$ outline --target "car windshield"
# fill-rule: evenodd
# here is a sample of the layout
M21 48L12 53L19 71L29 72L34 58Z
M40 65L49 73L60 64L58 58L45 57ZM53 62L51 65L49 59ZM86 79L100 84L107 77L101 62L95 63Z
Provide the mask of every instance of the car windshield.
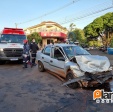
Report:
M26 38L26 36L24 35L18 35L6 34L2 34L4 35L0 35L0 43L23 43L23 40L27 39Z
M90 53L86 51L86 50L81 47L77 46L65 46L67 47L63 47L63 49L66 54L68 58L71 58L75 56L76 55L90 55Z

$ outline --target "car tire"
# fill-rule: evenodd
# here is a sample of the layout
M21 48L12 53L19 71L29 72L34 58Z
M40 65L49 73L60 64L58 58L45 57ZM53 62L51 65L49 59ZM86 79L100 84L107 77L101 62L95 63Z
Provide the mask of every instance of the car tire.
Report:
M44 72L45 68L44 70L44 66L43 63L39 61L38 64L38 69L40 72Z
M72 71L68 71L66 77L66 81L68 81L72 79L74 79L74 73L73 75ZM78 82L74 82L76 83L68 84L67 86L73 89L75 89L79 87L80 87Z
M0 60L0 65L4 65L6 62L7 61Z

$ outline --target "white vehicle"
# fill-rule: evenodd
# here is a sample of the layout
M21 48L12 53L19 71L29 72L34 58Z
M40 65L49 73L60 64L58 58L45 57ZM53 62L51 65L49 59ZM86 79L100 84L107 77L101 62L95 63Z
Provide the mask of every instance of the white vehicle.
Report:
M4 28L4 30L2 32L0 36L0 64L4 64L6 60L13 61L22 60L23 46L23 40L27 39L26 38L26 36L23 30L24 29L10 28Z
M82 48L82 47L70 44L58 44L54 45L49 45L45 47L42 51L38 51L37 54L38 68L40 72L44 71L44 69L48 69L48 70L53 72L60 76L68 81L63 85L68 85L72 88L76 88L79 84L79 86L84 86L86 87L95 84L101 84L106 82L113 77L113 74L111 73L112 69L110 66L110 63L107 57L103 56L93 55L92 56L89 52Z

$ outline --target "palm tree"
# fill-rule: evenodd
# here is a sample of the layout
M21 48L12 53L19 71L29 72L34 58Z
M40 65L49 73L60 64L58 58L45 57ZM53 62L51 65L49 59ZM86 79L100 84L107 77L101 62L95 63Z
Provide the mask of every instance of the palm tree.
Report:
M69 27L71 32L72 31L74 30L76 25L73 23L71 23Z

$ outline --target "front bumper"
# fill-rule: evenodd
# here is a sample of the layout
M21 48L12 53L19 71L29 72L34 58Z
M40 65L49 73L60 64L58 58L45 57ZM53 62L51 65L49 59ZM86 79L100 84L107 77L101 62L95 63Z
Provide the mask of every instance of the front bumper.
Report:
M88 86L99 84L102 84L107 82L111 80L109 79L113 79L113 73L110 71L106 72L104 72L95 74L87 73L86 71L85 75L79 77L73 78L75 79L69 80L69 81L64 83L62 86L63 86L73 83L81 81L83 85L83 86L87 87ZM84 85L85 84L87 85Z
M6 61L4 60L9 61L15 61L23 59L22 52L19 57L18 55L17 57L17 53L15 52L16 55L12 54L14 53L11 54L11 52L8 52L7 55L4 51L0 51L0 60L2 60Z
M9 61L15 61L23 59L23 57L0 57L0 60L3 60L6 61L4 60Z
M109 81L111 81L109 80L113 78L113 73L110 71L101 73L94 74L86 73L85 76L86 76L86 80L89 82L89 85L93 85L98 83L101 84L105 83ZM87 80L87 79L88 79L89 80Z

